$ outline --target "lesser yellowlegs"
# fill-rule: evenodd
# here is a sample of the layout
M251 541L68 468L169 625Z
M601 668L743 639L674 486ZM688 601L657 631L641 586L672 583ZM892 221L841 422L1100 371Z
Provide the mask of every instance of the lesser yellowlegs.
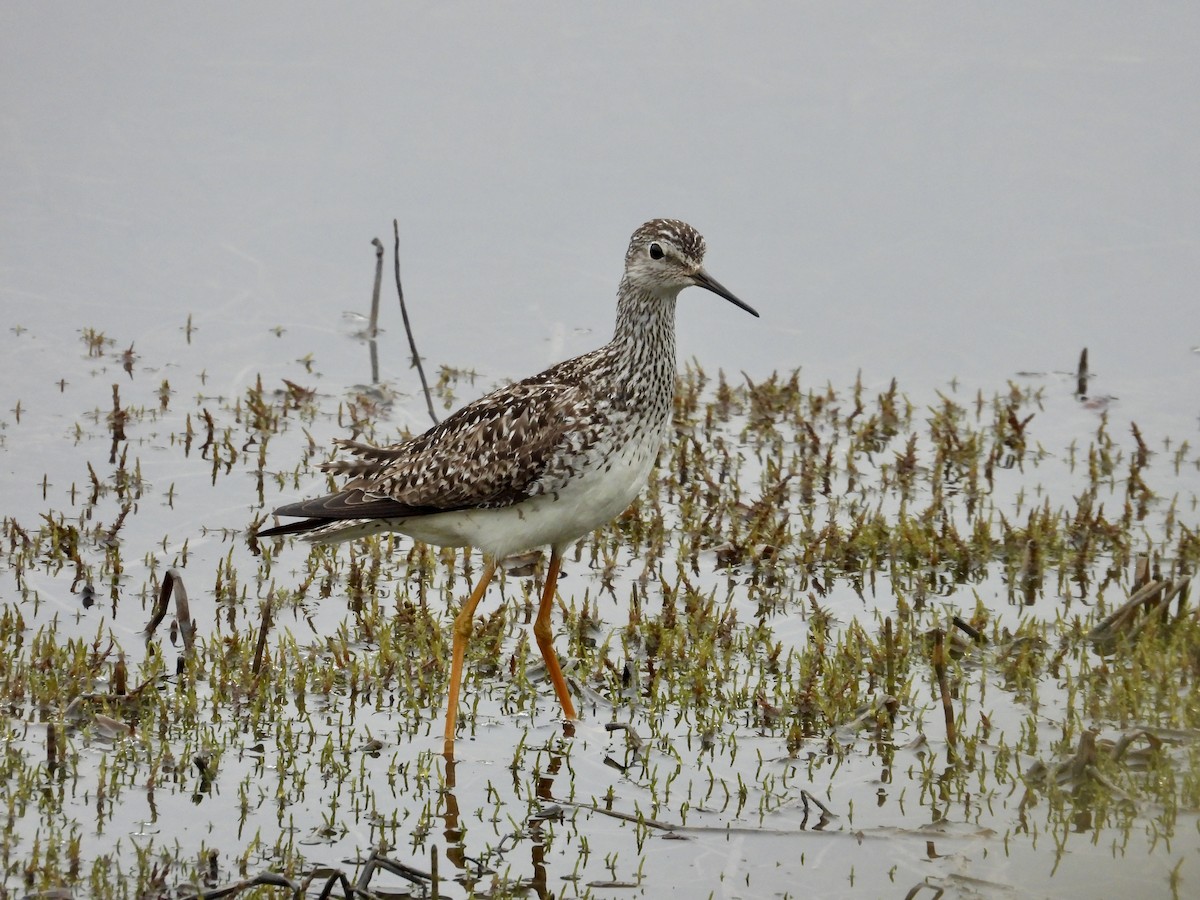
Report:
M755 312L704 271L705 242L699 233L682 221L656 218L637 229L631 238L619 287L615 332L609 344L479 398L419 437L380 448L342 439L336 443L349 456L323 465L324 470L350 477L338 493L280 507L274 514L306 518L259 532L259 537L298 534L313 542L340 542L387 529L439 546L478 548L485 554L485 567L455 621L445 737L448 748L454 739L463 661L475 611L501 559L516 553L550 545L551 555L533 631L558 698L568 720L577 716L552 643L550 616L562 555L571 543L620 514L643 488L671 419L675 377L675 304L683 287L701 286L756 316Z

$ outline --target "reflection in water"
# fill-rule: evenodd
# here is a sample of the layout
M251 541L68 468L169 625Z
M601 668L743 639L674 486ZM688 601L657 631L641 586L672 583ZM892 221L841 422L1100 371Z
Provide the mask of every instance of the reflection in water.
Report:
M445 757L445 776L442 800L443 837L446 845L445 857L461 874L456 880L470 891L474 891L483 878L497 869L490 857L503 858L510 849L525 840L530 841L530 880L519 879L522 887L533 891L543 900L555 896L548 890L547 847L550 836L545 831L545 823L564 820L563 810L556 800L553 791L554 780L562 768L565 756L562 750L549 746L543 749L549 758L545 769L538 772L534 788L538 808L527 818L525 830L505 834L496 847L487 849L485 855L479 859L467 855L466 848L466 830L461 823L461 816L457 794L457 763L452 756ZM519 794L523 786L514 767L514 790Z
M452 865L466 873L466 862L465 847L463 839L464 834L459 822L460 814L455 788L456 784L456 764L452 757L446 757L445 784L443 795L443 818L445 825L443 833L447 849L446 856ZM473 883L474 877L469 877L466 882Z
M529 823L531 842L532 881L531 886L541 900L551 896L547 888L546 853L546 842L542 824L548 820L562 820L562 809L555 801L552 791L554 781L562 766L563 756L561 752L547 748L550 758L547 768L538 778L536 784L536 797L541 802L539 810L530 818Z

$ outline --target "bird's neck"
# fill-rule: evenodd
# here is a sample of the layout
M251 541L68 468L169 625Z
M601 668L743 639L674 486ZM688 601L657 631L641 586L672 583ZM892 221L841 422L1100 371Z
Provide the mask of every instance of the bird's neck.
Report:
M615 330L611 345L636 389L664 392L669 396L674 392L675 368L675 310L678 291L668 294L653 293L634 287L624 280L620 284Z

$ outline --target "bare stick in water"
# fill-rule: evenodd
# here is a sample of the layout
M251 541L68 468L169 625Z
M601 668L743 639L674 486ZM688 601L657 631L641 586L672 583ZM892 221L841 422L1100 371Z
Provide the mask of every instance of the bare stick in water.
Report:
M439 422L434 407L431 394L416 345L405 302L400 277L398 220L393 220L395 240L394 248L395 262L395 280L404 324L412 355L412 362L418 372L430 416L435 425Z
M956 746L956 730L954 713L950 691L947 678L947 667L946 662L947 654L944 643L944 631L939 628L934 631L935 642L932 653L932 661L942 703L946 728L949 758L954 761L957 757Z
M376 254L376 268L368 333L368 338L374 340L378 333L377 326L379 313L384 250L382 242L376 237L372 241Z
M376 386L379 382L379 369L377 344L378 322L384 254L384 245L377 237L372 240L376 253L376 267L371 310L367 335L368 337L371 374L371 383Z

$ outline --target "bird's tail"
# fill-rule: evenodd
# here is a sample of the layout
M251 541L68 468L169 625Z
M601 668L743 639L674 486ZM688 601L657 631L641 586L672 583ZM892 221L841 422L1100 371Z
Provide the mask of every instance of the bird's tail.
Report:
M357 520L311 518L281 525L258 532L256 537L263 538L298 535L306 542L316 544L335 544L371 535L386 529L386 524L378 520L367 519Z

